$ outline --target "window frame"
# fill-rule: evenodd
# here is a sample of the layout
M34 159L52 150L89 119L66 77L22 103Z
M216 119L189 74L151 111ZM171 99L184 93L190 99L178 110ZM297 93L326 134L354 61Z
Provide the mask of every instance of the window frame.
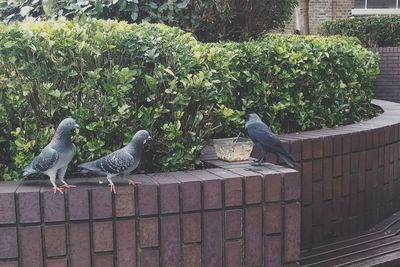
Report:
M396 7L394 8L368 8L368 0L364 0L365 6L364 4L364 8L355 8L351 10L352 15L400 15L400 13L399 4L400 0L396 0Z

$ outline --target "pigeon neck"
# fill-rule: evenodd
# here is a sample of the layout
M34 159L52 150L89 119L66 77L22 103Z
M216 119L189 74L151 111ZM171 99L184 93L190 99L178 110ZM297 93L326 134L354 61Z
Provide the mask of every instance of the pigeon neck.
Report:
M71 135L70 131L67 130L57 129L52 139L52 142L59 142L70 143L71 141Z
M141 152L143 148L143 143L139 142L135 140L131 141L127 146L127 148L129 152L130 153L134 151L137 152Z

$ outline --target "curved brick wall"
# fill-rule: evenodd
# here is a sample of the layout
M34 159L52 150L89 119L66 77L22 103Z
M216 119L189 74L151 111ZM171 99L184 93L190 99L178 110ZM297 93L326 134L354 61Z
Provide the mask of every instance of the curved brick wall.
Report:
M302 223L301 230L302 248L306 248L314 243L334 237L346 236L369 228L400 209L400 135L399 131L400 123L400 104L375 99L373 103L384 109L383 114L370 120L356 124L336 128L302 132L298 134L288 134L279 136L300 164L298 168L301 173L302 189ZM277 160L271 157L272 161Z
M278 166L269 165L255 169L246 164L237 164L199 171L138 175L131 177L143 183L136 189L126 185L117 186L117 195L112 195L106 185L99 185L96 178L70 179L78 187L67 191L64 195L51 193L49 181L0 182L0 267L22 266L31 267L47 266L52 267L70 266L77 267L95 266L100 267L116 266L123 267L139 266L143 267L174 266L230 266L297 266L300 252L300 177L298 172Z

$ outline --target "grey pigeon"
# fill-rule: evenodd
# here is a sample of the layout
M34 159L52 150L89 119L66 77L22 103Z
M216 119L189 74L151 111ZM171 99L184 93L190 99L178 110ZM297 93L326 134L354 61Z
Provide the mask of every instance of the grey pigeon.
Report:
M143 150L143 146L147 140L150 140L151 138L149 134L146 130L140 130L134 135L129 144L119 150L115 151L108 155L94 161L84 163L78 166L82 169L102 175L106 175L106 177L113 193L116 193L115 187L113 181L112 183L112 178L119 175L124 175L128 174L137 168L140 162ZM128 182L133 185L139 184L132 181Z
M276 154L283 160L292 168L296 166L295 160L292 157L283 147L281 141L277 137L265 123L261 121L260 117L254 113L250 113L245 116L245 129L248 136L263 153L262 157L257 161L259 165L264 159L267 153L271 152Z
M72 131L77 127L79 127L73 118L67 118L60 123L52 139L48 145L44 147L40 154L34 158L31 164L24 168L22 175L25 176L35 173L42 173L48 176L53 186L54 193L58 192L63 193L63 189L75 187L74 185L70 185L65 182L64 178L67 168L75 153L75 146L71 140ZM55 182L57 176L64 186L58 187Z

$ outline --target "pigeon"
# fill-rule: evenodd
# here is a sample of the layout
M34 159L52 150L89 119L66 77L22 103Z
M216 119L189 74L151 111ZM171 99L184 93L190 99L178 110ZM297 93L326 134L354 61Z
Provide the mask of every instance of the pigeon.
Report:
M49 177L52 184L54 193L58 192L63 193L64 188L71 188L76 187L65 182L64 178L67 168L75 153L75 146L71 140L72 131L79 126L73 118L66 118L59 124L53 137L49 144L45 146L39 155L35 157L31 163L23 169L22 177L23 177L36 173L41 173L46 175ZM55 182L57 176L64 186L58 187Z
M264 159L267 153L271 152L276 154L283 160L292 168L296 166L295 160L293 158L283 147L281 141L277 137L265 123L261 121L260 117L254 113L250 113L245 116L245 129L248 136L263 153L263 155L256 161L259 166Z
M113 182L112 183L112 178L119 175L124 175L128 174L137 168L140 162L143 149L143 145L145 144L147 140L152 140L147 130L139 130L133 137L128 145L108 155L94 161L84 163L78 166L80 168L87 171L96 173L104 176L105 174L111 188L111 192L116 193L115 186ZM129 180L129 184L136 185L140 183Z

